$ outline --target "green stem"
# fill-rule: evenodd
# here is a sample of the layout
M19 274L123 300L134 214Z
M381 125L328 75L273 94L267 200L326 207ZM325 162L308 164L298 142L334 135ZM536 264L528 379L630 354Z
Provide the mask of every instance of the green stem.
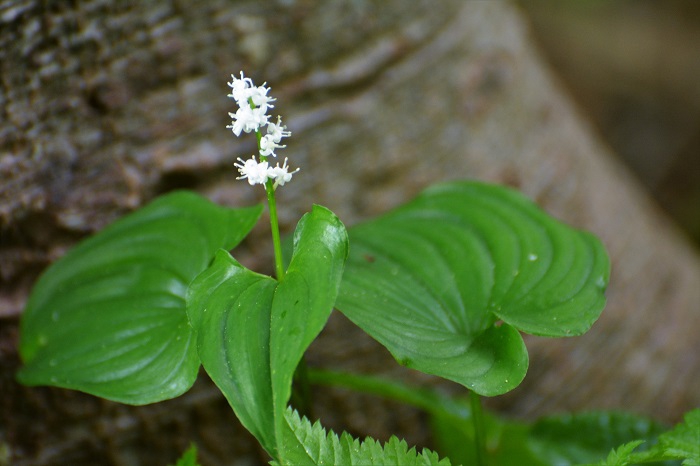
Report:
M307 375L307 366L303 356L295 371L292 398L292 403L302 415L306 416L308 419L312 419L312 406L309 381ZM278 282L283 281L285 274L277 213L275 195L275 190L272 181L267 181L266 187L272 235L275 260L275 269Z
M486 449L485 434L483 410L480 396L474 392L470 390L470 404L475 437L476 449L476 462L477 466L486 466Z
M274 253L275 263L275 269L277 280L281 282L284 278L285 272L282 255L281 241L280 236L278 219L275 195L275 190L272 181L267 181L265 186L267 194L267 198L269 211Z
M278 282L283 281L286 272L284 267L278 218L275 194L275 187L273 181L268 180L265 184L269 212L274 255L275 271L276 277ZM300 413L310 419L312 415L311 406L310 386L307 375L307 367L303 355L301 360L295 371L294 378L294 383L292 391L292 402ZM258 151L260 154L260 144L262 137L261 131L256 131L256 135ZM267 157L260 155L261 162L267 161Z
M282 252L277 211L275 193L275 187L272 180L268 180L265 184L270 220L274 254L275 272L278 282L283 280L285 273ZM256 136L258 152L260 154L262 134L259 130L255 132ZM267 157L260 155L260 162L267 162ZM254 107L252 101L250 105Z

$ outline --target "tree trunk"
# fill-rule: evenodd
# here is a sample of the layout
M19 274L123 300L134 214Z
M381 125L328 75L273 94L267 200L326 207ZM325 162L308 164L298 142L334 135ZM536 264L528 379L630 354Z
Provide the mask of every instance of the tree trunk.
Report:
M528 338L532 364L523 385L511 393L489 401L493 407L510 415L530 418L561 410L624 408L676 422L684 411L700 404L700 353L697 345L700 259L599 141L560 90L532 46L519 13L508 1L321 1L118 2L103 0L72 2L7 1L0 8L0 174L1 275L0 328L1 389L0 464L167 464L192 440L200 446L202 464L248 464L266 461L214 388L203 376L192 391L179 399L146 407L128 407L59 389L21 387L14 382L19 315L36 275L77 241L159 194L177 188L194 189L227 206L242 206L262 201L262 191L235 180L234 160L252 154L253 138L234 138L225 128L233 102L227 99L229 74L243 70L257 82L267 81L292 134L284 155L303 170L279 192L282 227L289 231L313 201L328 206L350 225L403 202L431 183L455 178L476 178L516 186L557 217L602 237L614 263L607 308L599 322L584 337L561 340ZM420 446L430 444L423 414L368 397L330 389L317 389L317 410L325 426L384 439L393 432ZM385 374L429 384L442 383L398 367L385 351L336 313L309 354L310 365ZM269 235L263 223L235 254L244 263L263 272L271 272Z

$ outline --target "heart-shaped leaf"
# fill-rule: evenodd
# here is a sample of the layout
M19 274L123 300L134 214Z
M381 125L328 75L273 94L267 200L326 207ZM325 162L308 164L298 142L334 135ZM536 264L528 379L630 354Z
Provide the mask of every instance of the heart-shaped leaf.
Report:
M187 309L190 321L197 333L197 347L204 368L225 395L241 422L273 457L277 457L280 430L285 426L284 412L291 393L292 378L304 352L323 327L333 307L338 291L348 248L345 227L331 211L315 205L313 211L301 218L294 236L294 252L286 275L280 282L246 269L227 253L220 250L211 266L196 278L189 288Z
M25 364L18 375L21 382L30 385L51 385L79 390L116 401L133 404L146 404L178 396L190 388L196 377L199 364L185 310L186 287L194 277L207 267L217 249L234 247L245 237L256 222L262 210L261 206L239 209L222 208L193 193L177 192L159 198L147 206L121 219L77 246L45 272L34 288L22 317L20 352Z
M387 348L401 364L455 381L483 395L502 394L516 387L524 378L528 361L527 351L518 330L538 335L557 336L579 335L587 331L600 314L605 302L604 293L609 277L609 260L602 244L593 235L570 228L549 216L519 193L503 187L475 182L453 182L432 187L411 202L376 219L356 226L350 230L351 251L336 307L349 318Z

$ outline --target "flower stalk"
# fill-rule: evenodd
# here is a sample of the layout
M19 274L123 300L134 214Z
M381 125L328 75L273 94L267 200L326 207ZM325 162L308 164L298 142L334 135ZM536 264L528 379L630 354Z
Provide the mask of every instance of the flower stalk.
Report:
M284 277L285 272L282 255L281 241L280 236L275 194L275 187L272 180L268 180L265 185L267 198L273 244L276 277L278 281L282 281Z
M274 252L275 274L278 282L282 281L285 275L275 193L278 187L285 185L300 168L290 171L285 157L282 166L278 162L273 168L268 161L270 157L277 157L275 150L287 147L281 143L282 139L292 135L282 123L282 118L278 116L276 122L271 122L267 111L275 106L271 103L277 100L268 95L269 89L265 84L256 87L250 78L246 78L241 71L239 78L231 74L232 80L229 84L232 93L227 96L235 100L239 108L235 113L228 113L233 122L227 126L237 137L243 132L247 133L255 132L258 153L247 160L238 158L234 166L238 169L240 176L236 179L246 179L250 185L260 184L264 186L267 198ZM305 361L303 357L295 372L292 401L301 413L311 418L311 408L310 391ZM266 130L266 135L261 134L263 126Z

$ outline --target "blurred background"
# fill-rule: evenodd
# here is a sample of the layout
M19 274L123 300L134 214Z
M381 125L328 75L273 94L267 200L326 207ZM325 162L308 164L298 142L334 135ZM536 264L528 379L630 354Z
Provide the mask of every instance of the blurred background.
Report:
M700 246L700 1L694 0L518 0L531 25L531 33L543 55L578 106L610 147L628 165L661 205L692 238Z
M568 113L569 105L549 96L521 35L521 19L507 2L495 0L267 0L191 2L124 2L98 0L77 2L0 0L0 145L0 244L0 466L3 462L3 442L12 446L18 465L78 464L139 464L163 463L164 452L182 451L192 439L200 441L203 464L223 464L232 457L251 465L262 459L212 385L202 380L189 395L161 404L134 409L64 390L20 387L15 381L19 312L38 273L76 241L161 192L176 188L194 188L225 204L240 205L256 202L256 191L233 181L232 161L251 150L224 130L228 102L222 98L231 64L258 71L278 92L280 114L296 114L295 134L305 143L289 143L290 160L330 176L316 176L308 193L294 184L283 190L289 210L282 222L292 226L310 197L323 198L348 224L389 207L434 180L467 175L523 187L550 211L605 233L618 265L606 319L585 337L564 342L538 341L527 383L502 403L502 411L528 418L556 409L619 404L675 420L687 405L697 405L697 346L698 258L651 213L625 174L585 170L591 160L608 156L576 126L585 119L696 243L700 239L700 0L514 0L531 26L529 32L562 88L572 96L583 118L566 127L552 120ZM427 437L422 413L403 413L366 398L349 399L346 393L327 393L325 404L339 413L335 427L350 426L362 435L405 426L403 434L413 445ZM317 358L370 369L388 366L375 349L338 322L329 339L339 336L338 351ZM265 264L267 230L263 226L241 254ZM605 176L621 183L601 182L602 190L578 188L575 180L595 181ZM450 130L438 134L413 115L417 107L437 126ZM393 76L395 81L379 87L378 77ZM470 14L453 17L467 5ZM383 137L389 124L394 136ZM11 224L3 230L3 214Z

